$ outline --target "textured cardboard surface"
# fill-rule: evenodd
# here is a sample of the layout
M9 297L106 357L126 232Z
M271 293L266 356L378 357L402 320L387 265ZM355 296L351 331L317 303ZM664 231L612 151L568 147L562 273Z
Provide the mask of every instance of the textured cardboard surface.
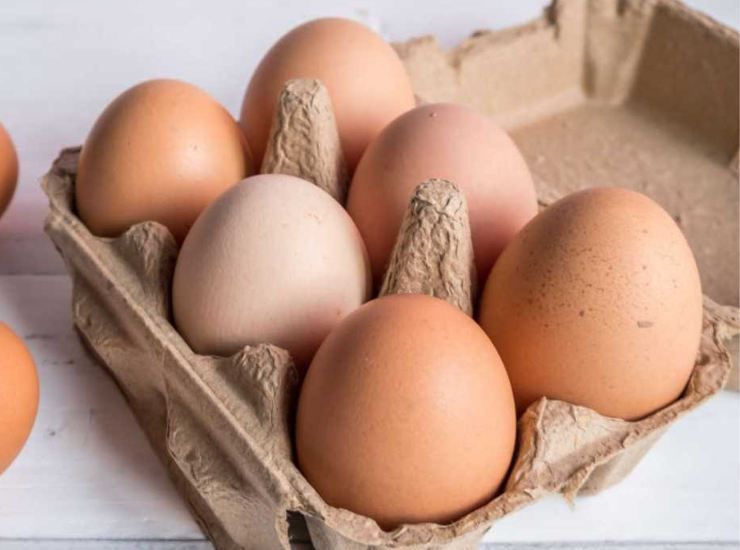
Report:
M548 493L559 492L570 498L581 492L595 492L623 478L672 421L720 390L729 373L729 356L721 342L740 330L736 307L720 306L706 297L702 344L690 382L681 399L640 421L632 422L602 417L589 409L543 398L531 406L518 422L518 451L504 492L484 506L448 526L426 524L401 527L386 534L372 520L326 505L293 464L290 434L298 377L288 353L272 345L249 346L230 358L196 356L170 324L169 288L177 250L170 233L153 221L137 225L116 240L93 237L74 213L74 180L79 149L64 150L42 182L51 202L46 231L62 254L73 279L73 319L84 340L117 381L152 444L206 532L219 548L288 548L290 521L305 521L316 548L472 548L495 520ZM505 112L537 175L540 201L545 206L566 189L556 174L559 166L606 165L598 170L618 175L618 167L608 165L612 155L593 153L550 160L550 172L538 173L536 157L540 146L528 149L524 140L544 126L548 144L573 115L592 107L618 113L623 107L589 105L585 89L608 91L610 82L634 82L622 70L608 71L595 60L584 81L584 42L595 25L623 24L624 18L648 30L661 9L687 26L698 26L704 39L737 60L737 36L672 2L575 1L556 3L542 19L523 27L471 39L450 57L426 39L400 47L420 97L464 100L494 113ZM459 209L444 211L445 200L432 199L429 208L410 208L398 249L415 249L414 227L433 227L429 220L443 220L441 235L452 234L457 238L439 238L438 243L459 242L466 225ZM421 289L465 306L465 293L473 291L463 283L467 260L464 250L439 283ZM304 90L297 101L310 124L304 135L329 144L320 93L307 96ZM706 126L697 125L696 145L679 151L715 150L731 132L720 126ZM416 254L398 254L397 276L405 271L423 277L441 261L437 243L413 270L405 269ZM641 118L618 132L627 142L642 125L650 135L653 118ZM649 150L637 173L647 182L657 178ZM439 181L430 190L455 199L455 187ZM717 179L707 177L707 200L724 189ZM309 159L300 173L315 180L325 173L310 175L318 164ZM627 52L625 66L639 66L642 55ZM325 188L334 189L342 172L338 169ZM720 232L728 222L720 211L715 215ZM737 117L737 101L720 115ZM626 47L618 38L599 47ZM324 158L332 160L334 146L327 145ZM718 88L726 84L725 76L716 78ZM402 290L402 285L389 283L389 290ZM630 96L615 94L616 102Z
M191 506L205 531L220 548L286 548L288 544L288 514L295 511L305 516L312 539L319 548L445 547L471 548L496 519L550 492L561 492L569 498L584 490L592 492L621 479L669 423L721 389L729 371L729 357L721 341L738 330L737 309L718 306L707 297L701 352L683 398L637 423L607 418L585 408L543 398L528 409L519 422L518 453L504 493L485 506L449 526L431 525L403 526L390 533L382 532L372 520L326 505L297 470L291 459L290 424L298 377L288 353L271 345L249 346L230 358L196 356L170 324L168 299L175 249L173 238L161 225L151 222L139 224L117 239L94 238L72 212L74 176L78 154L77 149L64 152L43 182L52 206L46 229L65 258L73 278L73 317L84 339L119 383L145 432ZM412 218L429 216L427 212L410 210ZM456 191L444 181L441 190Z
M299 80L287 81L279 99L261 168L261 173L278 173L296 176L313 182L336 199L341 205L345 202L348 180L348 174L340 144L337 128L328 93L323 84L317 80Z
M398 239L393 250L387 271L380 290L380 295L409 293L431 295L446 300L472 317L476 300L474 255L466 201L463 195L452 182L440 179L430 179L417 187L403 220Z

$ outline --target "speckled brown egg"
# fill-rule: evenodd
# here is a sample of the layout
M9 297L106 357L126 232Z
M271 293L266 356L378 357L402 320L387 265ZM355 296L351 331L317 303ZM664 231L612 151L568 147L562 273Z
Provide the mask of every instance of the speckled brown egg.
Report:
M336 118L341 143L349 169L354 168L368 143L393 119L416 104L409 78L400 59L392 47L377 34L362 24L342 18L325 18L308 22L287 33L269 50L255 71L249 83L242 106L240 121L258 164L263 157L277 100L284 85L289 79L308 78L320 80L328 89Z
M32 429L38 408L39 388L37 374L33 359L22 340L5 324L0 322L0 474L11 464L23 447Z
M390 124L368 147L353 177L349 191L347 208L366 241L376 284L380 281L387 266L406 209L416 186L430 178L443 178L453 181L465 195L468 205L477 272L482 284L496 259L508 242L537 212L537 200L530 172L519 150L506 133L487 117L464 106L452 104L432 104L419 107L401 116Z
M682 233L669 214L645 195L619 188L597 188L573 194L552 205L530 222L503 252L490 275L480 304L480 323L497 348L509 374L519 412L542 396L586 406L604 415L628 419L642 418L679 398L692 372L699 344L702 324L702 294L696 262Z
M385 530L406 523L451 522L491 500L500 487L510 465L515 441L515 411L511 388L499 356L486 335L475 322L449 303L423 295L393 295L374 300L348 316L325 340L310 367L300 395L297 417L297 456L300 470L328 504L373 518Z
M12 198L17 185L18 175L18 160L15 148L11 139L4 127L0 123L0 217L4 213Z
M76 183L76 205L80 217L95 235L110 237L118 236L136 223L152 220L167 226L178 241L182 240L201 211L223 192L252 172L252 165L245 139L233 117L214 99L194 85L174 80L150 80L133 87L114 100L98 118L82 149Z

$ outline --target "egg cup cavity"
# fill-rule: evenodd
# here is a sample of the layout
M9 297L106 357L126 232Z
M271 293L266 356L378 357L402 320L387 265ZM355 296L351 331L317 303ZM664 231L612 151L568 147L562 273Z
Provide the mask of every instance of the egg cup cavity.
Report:
M281 546L289 548L286 498L290 491L284 471L292 467L290 431L291 414L298 387L298 374L287 352L270 344L246 348L228 359L193 355L188 360L193 369L192 376L183 376L174 362L166 387L167 419L167 454L172 468L176 468L175 478L185 481L184 490L203 528L216 543L228 547L249 544L256 548Z
M496 520L545 495L558 492L569 498L602 490L625 477L671 423L719 391L728 378L731 360L723 342L740 331L737 308L720 306L705 297L702 342L694 369L682 398L645 418L631 422L602 416L590 409L544 398L532 404L518 420L517 451L503 492L485 505L450 525L424 524L402 526L384 533L372 519L327 505L299 471L292 460L291 423L298 390L298 374L287 351L271 345L248 346L229 358L195 355L171 324L170 287L178 247L166 228L154 222L140 223L116 239L94 237L74 214L74 187L79 148L63 150L42 183L51 206L45 229L64 258L73 281L73 319L82 338L118 383L151 443L202 526L218 548L290 548L289 522L304 519L314 546L327 549L406 548L472 549ZM445 299L470 315L475 299L472 248L466 202L452 181L429 180L418 187L409 206L380 293L427 293ZM287 84L278 103L262 172L285 172L314 182L342 203L346 194L347 173L326 88L316 81L292 81ZM544 20L522 33L557 25L561 41L573 41L575 3L557 2ZM557 192L538 181L540 205L545 207L559 197ZM421 55L410 44L402 57ZM440 75L447 60L438 60Z

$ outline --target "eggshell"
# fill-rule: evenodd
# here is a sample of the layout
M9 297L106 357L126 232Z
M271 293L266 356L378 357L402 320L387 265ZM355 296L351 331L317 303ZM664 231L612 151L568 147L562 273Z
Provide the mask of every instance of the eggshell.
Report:
M259 64L250 81L243 101L240 122L257 161L261 162L268 139L272 117L279 94L287 80L302 78L320 80L328 89L332 102L346 161L350 170L354 168L368 143L392 120L415 105L415 99L409 78L395 50L378 35L360 23L340 18L326 18L308 22L287 33L272 47Z
M324 341L309 369L300 396L297 415L297 459L302 473L328 504L374 518L383 529L391 529L403 523L451 522L491 500L502 483L511 462L515 440L515 410L510 384L498 354L478 325L454 306L428 295L391 295L372 301L347 317Z
M166 225L178 241L182 240L201 211L225 190L254 171L245 139L233 117L217 102L196 86L173 80L151 80L133 87L114 100L99 117L82 148L76 182L76 199L79 216L95 235L111 237L117 236L136 223L153 220Z
M18 174L18 160L15 148L11 139L4 127L0 123L0 217L4 213L12 198L17 184Z
M702 326L702 294L698 271L691 250L676 223L660 206L640 193L616 188L598 188L572 194L551 206L529 223L504 251L490 275L480 304L480 323L499 351L510 377L519 413L541 396L586 406L606 416L633 419L644 417L680 397L695 363Z
M307 365L323 339L340 320L368 298L370 288L369 269L364 245L350 217L331 196L305 180L290 176L273 174L252 176L229 190L202 214L186 239L178 258L173 282L173 307L175 324L195 352L205 354L230 355L248 344L270 343L288 349L299 366Z
M451 104L433 104L419 107L397 118L371 143L357 168L350 186L347 208L357 225L367 245L375 281L379 281L385 271L407 205L416 186L430 178L443 178L451 181L463 191L468 203L478 279L483 283L495 260L508 242L537 212L537 200L531 176L522 155L507 134L485 116L465 107Z
M0 474L12 463L24 445L32 429L38 407L39 389L37 374L33 359L22 340L4 323L0 323Z

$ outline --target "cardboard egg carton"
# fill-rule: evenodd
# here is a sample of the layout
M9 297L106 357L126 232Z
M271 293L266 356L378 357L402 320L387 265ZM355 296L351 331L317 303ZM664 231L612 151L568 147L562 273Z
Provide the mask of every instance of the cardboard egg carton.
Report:
M739 331L738 310L706 298L702 340L694 371L681 399L635 423L603 417L588 409L543 398L531 406L519 420L517 452L504 491L487 504L450 525L406 525L385 533L371 519L326 505L293 463L292 417L298 389L298 375L287 352L269 344L248 346L230 358L195 355L171 324L170 285L178 248L166 228L154 222L141 223L114 240L92 236L75 214L74 187L79 148L64 150L42 182L51 203L46 229L65 260L73 281L73 320L83 340L114 377L152 445L205 532L218 548L285 548L307 532L314 546L327 549L404 548L472 548L497 519L550 493L561 493L568 498L601 490L623 478L671 423L720 390L728 375L731 360L722 342ZM432 180L419 187L409 207L381 292L423 292L446 299L470 314L475 296L471 246L465 201L452 182ZM341 201L345 195L347 179L327 93L317 81L289 82L280 99L263 168L308 178ZM559 42L587 20L579 11L622 7L622 16L635 6L629 2L574 2L556 3L543 19L513 31L478 35L461 48L458 59L447 66L463 71L467 62L492 63L486 75L496 81L492 58L504 63L509 54L500 48L518 48L521 55L561 55ZM441 61L431 53L432 41L421 40L399 47L421 98L431 100L428 68ZM704 28L712 41L711 23L673 3L639 2L655 10L678 10L690 23ZM556 177L537 180L541 203L547 204L565 190ZM526 149L527 127L510 126L532 164L533 149ZM440 93L457 93L439 72ZM462 88L467 81L459 75L451 80ZM444 247L455 242L453 255ZM588 16L589 26L599 19Z

